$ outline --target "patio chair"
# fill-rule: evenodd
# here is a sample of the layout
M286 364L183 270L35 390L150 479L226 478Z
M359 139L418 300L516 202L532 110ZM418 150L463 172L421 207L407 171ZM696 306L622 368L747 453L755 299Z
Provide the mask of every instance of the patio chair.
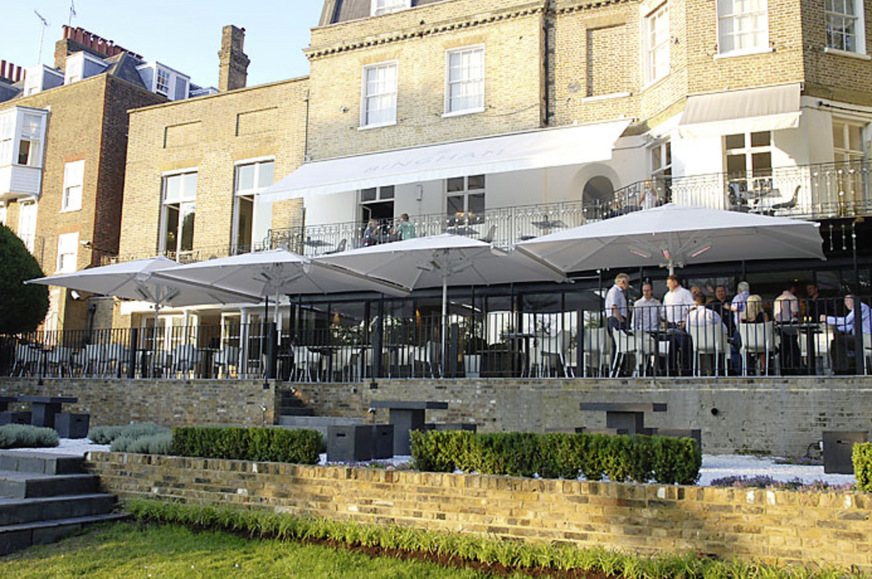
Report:
M39 352L33 348L26 344L17 344L15 347L15 360L11 371L10 376L23 376L26 374L34 374L35 370L38 365L39 359Z
M634 360L634 364L638 366L638 362L636 355L638 350L636 336L623 330L613 328L611 332L615 347L611 371L611 376L616 378L619 374L623 363L628 356L632 356ZM634 372L635 376L638 372L638 368Z
M69 372L72 349L64 346L59 346L51 350L46 353L46 361L47 369L50 374L53 371L57 372L58 377L63 377L64 368Z
M763 355L764 371L768 376L771 364L770 359L776 352L775 335L773 321L763 323L739 323L737 327L741 343L740 354L744 376L748 376L748 355ZM776 374L778 373L778 360L775 356Z
M130 351L128 347L118 343L113 343L106 346L106 371L111 366L114 376L120 376L124 371L129 363L130 355Z
M237 346L225 345L222 349L214 353L212 360L213 370L215 374L218 378L226 378L230 376L230 371L231 367L238 369L240 354L240 348Z
M584 358L584 363L583 376L588 377L588 367L592 371L596 370L598 376L602 376L604 368L609 367L612 349L607 328L585 328L583 336Z
M196 370L201 360L200 353L193 344L175 346L173 358L172 374L188 375Z
M342 252L346 250L347 244L347 239L343 237L339 242L335 248L329 251L325 251L325 255L330 255Z
M439 345L431 341L427 341L424 346L412 348L413 373L419 364L428 370L431 378L434 378L441 374L438 365L438 354L436 349Z
M670 342L668 339L664 340L659 339L657 334L645 331L636 331L637 340L636 341L638 349L637 354L637 371L639 375L647 376L649 368L655 369L661 367L661 357L664 361L668 360L670 351Z
M318 381L320 374L321 354L313 351L305 346L293 346L295 375L294 378L297 381L304 381L309 382Z
M730 349L727 339L726 330L723 325L691 325L687 325L687 331L691 338L693 350L693 376L700 376L702 372L701 360L703 356L713 356L714 375L719 375L722 367L725 375L726 373Z
M103 344L86 344L84 350L84 363L83 374L96 377L101 371L105 358L105 350Z

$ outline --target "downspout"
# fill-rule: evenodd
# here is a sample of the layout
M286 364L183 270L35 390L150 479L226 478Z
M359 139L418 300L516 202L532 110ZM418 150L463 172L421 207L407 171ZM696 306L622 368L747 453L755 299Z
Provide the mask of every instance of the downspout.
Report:
M542 95L543 101L541 124L546 127L551 125L550 124L552 114L551 109L550 88L553 78L553 72L551 66L551 50L553 38L554 23L554 19L556 15L553 4L553 0L545 0L543 19L542 25L543 29L542 65L543 67L543 91Z
M310 92L308 88L304 97L305 105L304 135L304 144L303 161L306 162L310 160L308 152L309 119L310 103Z

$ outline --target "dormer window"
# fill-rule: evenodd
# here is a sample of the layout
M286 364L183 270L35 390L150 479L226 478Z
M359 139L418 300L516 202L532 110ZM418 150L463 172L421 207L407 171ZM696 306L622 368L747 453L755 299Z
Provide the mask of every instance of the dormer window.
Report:
M411 7L411 0L372 0L371 7L371 15L374 16L391 13L407 9Z
M169 73L161 69L157 69L155 88L156 91L164 95L167 95L169 91L169 87L170 79Z
M64 67L64 84L71 84L104 72L108 66L102 59L82 51L69 55L66 59Z
M151 91L164 96L171 100L182 100L189 97L189 91L190 77L157 62L151 62L136 67L144 83Z

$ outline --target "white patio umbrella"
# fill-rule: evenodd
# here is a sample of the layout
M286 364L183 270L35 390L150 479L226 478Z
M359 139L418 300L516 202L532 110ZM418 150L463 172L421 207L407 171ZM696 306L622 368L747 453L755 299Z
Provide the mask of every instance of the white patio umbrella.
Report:
M372 276L388 280L411 289L442 286L442 355L444 360L446 346L447 300L447 289L449 285L488 285L513 282L542 281L565 281L565 275L537 258L501 250L486 242L450 234L444 234L371 246L334 254L315 257L312 261L340 266Z
M782 218L670 204L589 224L521 242L515 247L519 252L539 258L566 272L600 269L610 267L638 267L658 264L673 273L675 268L693 263L769 259L790 259L801 258L824 259L818 223Z
M25 283L62 287L99 294L149 302L155 305L156 310L167 305L177 307L215 303L260 302L259 296L250 293L188 283L163 277L161 273L182 267L180 264L165 257L155 257L97 267L29 280Z

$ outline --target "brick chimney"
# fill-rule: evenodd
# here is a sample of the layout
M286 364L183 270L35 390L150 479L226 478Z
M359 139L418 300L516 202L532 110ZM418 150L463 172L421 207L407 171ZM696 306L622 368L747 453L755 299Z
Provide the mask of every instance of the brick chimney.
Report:
M126 52L141 60L142 56L115 44L112 40L108 40L79 27L73 28L67 25L63 25L63 32L62 39L55 44L55 67L60 70L64 70L67 56L79 51L85 51L100 58L106 58L114 56L122 52Z
M222 31L222 42L221 49L218 53L219 59L219 74L218 91L223 92L245 87L247 80L247 68L250 61L243 51L245 29L236 27L232 25L226 25Z
M0 60L0 81L3 81L12 84L16 83L24 79L25 75L25 70L18 66L4 60Z

